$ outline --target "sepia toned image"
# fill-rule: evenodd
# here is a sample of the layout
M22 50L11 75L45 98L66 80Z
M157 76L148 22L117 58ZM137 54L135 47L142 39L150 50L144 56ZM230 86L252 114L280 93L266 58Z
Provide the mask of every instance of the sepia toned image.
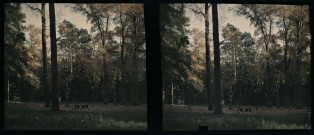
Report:
M147 130L147 103L146 72L146 49L144 15L144 4L83 4L65 3L61 4L47 3L4 3L4 98L4 130L128 130Z
M312 129L311 122L311 84L310 67L311 59L310 50L311 40L309 16L309 6L303 5L281 5L259 4L222 4L200 3L191 4L178 3L174 4L160 4L159 26L161 39L162 102L163 131L232 130L269 130L302 129L308 130Z

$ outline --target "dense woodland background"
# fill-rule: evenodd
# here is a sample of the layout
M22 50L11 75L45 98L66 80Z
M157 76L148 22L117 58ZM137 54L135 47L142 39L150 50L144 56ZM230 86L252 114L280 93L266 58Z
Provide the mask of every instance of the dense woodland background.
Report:
M220 52L217 57L220 57L219 67L220 73L218 74L214 73L214 68L218 67L214 63L217 53L212 49L216 41L212 40L217 32L210 30L208 26L214 23L213 30L215 30L214 15L209 15L208 10L214 5L206 3L207 4L160 4L160 22L161 42L163 89L163 104L208 105L208 110L213 110L216 103L220 104L227 105L232 109L232 105L254 105L272 107L272 106L292 108L300 108L311 105L310 48L311 40L309 24L309 10L308 6L294 5L265 5L257 4L253 5L247 4L237 5L229 11L235 12L238 16L242 16L249 20L251 24L255 29L255 37L247 32L241 32L242 30L229 23L218 29L222 29L222 33L219 33L223 38L219 40ZM187 28L192 21L187 14L187 10L191 10L201 18L205 17L205 30L201 30L197 28L190 30ZM219 76L221 83L221 88L217 89L214 83ZM221 100L217 102L213 101L221 96ZM216 94L221 91L221 95Z
M254 39L250 33L242 32L232 24L228 24L221 29L223 38L220 44L222 97L224 104L242 104L276 106L283 105L287 107L292 106L298 107L310 105L310 39L308 6L264 5L239 5L232 10L240 16L245 16L256 29L255 34L260 38ZM74 12L84 14L93 25L91 28L92 34L85 29L79 29L72 23L66 20L56 26L59 28L57 39L58 53L58 86L60 90L61 101L97 101L126 104L128 102L135 104L146 102L145 53L145 40L143 6L136 4L70 4L69 6ZM215 93L213 89L213 53L210 53L211 34L207 34L196 28L191 31L186 29L190 21L185 10L191 10L205 19L206 12L203 7L193 5L181 4L168 5L160 4L160 21L163 82L163 101L167 104L207 104ZM39 101L46 99L46 106L48 106L51 79L50 68L50 43L42 38L48 38L46 25L45 6L38 4L25 4L35 13L42 17L42 28L31 25L24 27L23 23L25 16L21 11L21 4L5 4L5 68L6 100ZM109 32L108 27L114 24L115 29ZM280 30L276 33L271 31L275 27ZM30 38L26 41L25 36L26 30ZM209 53L207 63L205 55L207 51ZM206 52L205 39L209 46ZM189 40L190 35L193 39Z
M51 81L52 82L51 54L55 51L57 52L57 71L58 77L57 84L59 100L64 101L68 104L70 102L101 102L105 104L112 103L131 104L135 105L146 104L147 99L146 80L146 67L144 17L143 4L68 4L67 6L72 9L73 13L77 13L86 16L87 20L83 19L81 21L89 21L92 25L90 34L87 29L77 28L71 21L63 20L62 23L55 24L58 28L56 40L57 50L52 50L49 43L54 39L50 39L52 26L47 25L47 21L51 21L52 14L50 9L46 9L44 4L26 3L22 4L18 3L6 3L4 6L4 35L5 85L6 101L25 101L25 103L30 101L39 102L45 101L45 106L49 108L53 93ZM25 6L35 14L41 17L42 22L42 27L37 27L33 25L24 26L25 16L21 9L21 5ZM29 39L24 38L26 33L29 34ZM109 31L108 27L115 27ZM49 18L44 14L49 13Z

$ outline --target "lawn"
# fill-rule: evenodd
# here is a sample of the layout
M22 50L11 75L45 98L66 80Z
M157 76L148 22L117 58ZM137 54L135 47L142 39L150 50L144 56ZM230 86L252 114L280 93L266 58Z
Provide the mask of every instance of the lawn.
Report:
M109 111L100 112L86 111L79 111L71 110L67 111L51 112L49 110L31 109L24 108L18 107L13 107L10 105L6 105L5 112L5 129L8 130L147 130L147 111L145 110Z
M174 111L168 108L163 111L163 129L167 131L192 131L198 130L198 126L208 126L208 130L252 130L259 129L257 130L268 129L311 129L311 113L307 112L284 113L265 114L257 113L227 113L220 115L215 115L211 113L197 112L195 110L190 112L182 110L178 110Z

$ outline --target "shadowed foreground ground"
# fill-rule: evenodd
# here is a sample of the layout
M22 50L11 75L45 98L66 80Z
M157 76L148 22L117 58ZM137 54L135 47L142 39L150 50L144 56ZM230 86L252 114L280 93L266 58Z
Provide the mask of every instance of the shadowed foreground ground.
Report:
M147 112L146 105L136 106L114 105L104 105L100 103L94 104L94 108L90 103L88 109L74 109L74 105L72 103L70 107L64 107L64 103L60 104L61 112L50 112L49 109L44 107L44 103L27 103L26 108L23 103L11 102L9 103L5 103L5 129L8 130L69 130L147 130Z
M220 115L212 115L213 111L208 111L206 106L190 106L182 105L163 105L163 129L173 131L173 130L180 131L185 131L198 130L198 126L208 126L208 130L243 130L266 129L311 129L311 117L310 108L297 109L280 108L272 107L274 108L259 107L255 111L255 107L251 106L245 106L251 108L253 112L246 112L238 113L236 107L233 108L233 110L229 110L228 107L223 107L224 114Z

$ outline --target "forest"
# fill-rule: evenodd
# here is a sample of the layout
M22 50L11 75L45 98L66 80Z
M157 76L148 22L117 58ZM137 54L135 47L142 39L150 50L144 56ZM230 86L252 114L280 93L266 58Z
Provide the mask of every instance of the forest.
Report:
M311 39L309 9L309 5L282 5L260 4L175 3L169 4L155 2L159 5L147 4L98 3L4 3L4 118L5 130L107 130L111 131L128 130L159 130L159 123L163 131L225 130L297 129L311 130ZM152 61L152 54L160 56L161 67L150 67L157 65L159 61ZM158 109L159 100L152 103L157 98L149 96L159 93L162 108ZM154 17L149 15L157 15L158 21L154 22ZM160 78L154 75L161 70ZM159 27L151 28L155 22ZM151 11L158 6L158 12Z
M86 129L109 129L113 130L118 129L140 129L142 130L146 128L146 104L147 100L146 79L146 50L143 4L73 4L19 3L6 3L4 6L5 21L4 22L4 46L5 94L6 108L8 117L6 126L10 129L37 128L21 123L14 123L14 120L18 120L19 113L29 110L31 116L39 112L32 112L34 108L53 112L58 111L71 111L76 110L81 111L119 111L117 112L111 112L116 121L115 124L110 127L103 126L109 123L104 123ZM84 129L87 127L63 127L66 125L59 125L59 127L44 127L44 129L64 129ZM126 127L121 127L120 121L125 122L136 121L135 126L126 124ZM119 121L119 112L126 116L130 115L133 116ZM137 112L126 112L130 109ZM22 110L11 110L15 108L21 109L22 106ZM78 20L78 22L68 20L66 19ZM71 16L78 16L82 18L76 18ZM85 23L89 24L87 26L81 25ZM76 25L84 26L82 29ZM68 119L68 123L74 122ZM83 116L88 114L81 113L83 118ZM37 18L38 22L33 21ZM101 119L96 118L98 122Z
M223 119L227 115L220 116L223 120L217 118L222 125L217 127L214 116L200 113L221 114L283 114L295 112L302 112L306 110L310 113L311 99L311 88L310 65L311 58L310 51L311 37L310 33L309 10L308 6L296 5L275 5L249 4L233 5L204 3L206 4L160 4L160 31L161 39L163 110L164 130L196 130L201 125L213 125L208 129L258 129L263 128L277 129L281 126L269 126L245 127L251 124L259 125L255 123L245 124L239 123L240 127L226 124L229 119ZM248 22L248 26L239 25L240 27L235 26L237 20L230 20L235 18L225 18L229 14ZM301 116L300 119L311 119ZM203 119L210 119L211 123ZM245 30L252 30L252 33ZM199 23L194 23L199 19ZM201 120L196 120L203 116Z

